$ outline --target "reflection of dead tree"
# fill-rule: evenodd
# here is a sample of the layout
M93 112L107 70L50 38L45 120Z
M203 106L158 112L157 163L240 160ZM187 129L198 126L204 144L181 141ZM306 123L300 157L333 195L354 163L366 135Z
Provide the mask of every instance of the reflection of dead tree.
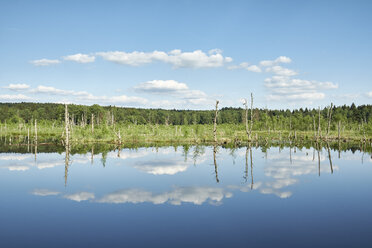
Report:
M313 157L312 161L316 160L315 159L315 148L313 148Z
M213 152L214 164L215 168L215 172L216 182L219 183L218 174L218 169L216 159L217 147L218 146L214 145Z
M194 165L196 165L197 159L202 156L205 152L204 146L197 145L194 147L193 156L193 161Z
M117 157L120 158L121 154L120 156L121 150L121 145L119 145L118 148L118 152Z
M253 164L252 151L250 143L249 145L250 155L250 159L251 175L251 189L253 189L254 182L253 175Z
M317 147L318 161L318 174L320 177L320 153L319 149L320 149L319 145L317 142Z
M330 148L328 142L327 144L327 148L329 161L330 165L331 172L333 175L333 169L331 157Z
M65 172L65 188L67 184L68 173L68 170L70 162L70 148L69 146L65 146Z
M245 179L245 182L247 182L248 176L248 155L249 149L247 146L245 156L245 169L243 178Z
M341 150L340 144L340 140L338 140L338 157L340 160L340 148Z
M94 145L92 145L91 152L91 164L93 164L94 160Z

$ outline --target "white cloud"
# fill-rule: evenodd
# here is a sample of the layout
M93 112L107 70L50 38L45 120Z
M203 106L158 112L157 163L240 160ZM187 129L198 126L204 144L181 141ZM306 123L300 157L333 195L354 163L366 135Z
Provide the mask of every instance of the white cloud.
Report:
M367 93L366 92L367 97L372 98L372 91L371 91Z
M0 95L0 101L24 101L31 100L32 98L28 96L22 94L18 94L14 95L4 94L6 95Z
M77 62L80 63L91 63L95 61L95 56L91 55L83 54L79 53L77 54L65 56L63 58L64 60Z
M38 59L40 60L36 60L30 61L30 63L36 66L47 66L57 64L61 63L60 62L60 61L56 59L52 60L54 59Z
M284 56L280 56L274 60L265 60L260 62L260 66L266 67L268 66L272 66L276 65L280 63L290 63L293 61L288 57Z
M3 88L15 91L19 91L26 90L30 88L30 86L26 84L10 84L7 86L3 87Z
M96 96L90 93L83 91L79 91L59 89L51 86L40 85L35 88L27 90L28 93L35 94L42 94L50 96L63 96L70 99L56 100L55 98L53 102L64 103L89 103L112 104L127 104L144 105L149 101L146 99L141 97L121 95L117 96ZM28 96L19 94L17 95L0 95L0 101L18 101L31 100L32 98Z
M87 192L77 192L79 193L71 194L67 194L63 196L64 198L75 201L79 202L84 201L91 200L95 198L95 195L93 193Z
M256 65L251 65L248 63L247 62L243 62L238 65L234 65L226 67L230 70L237 69L245 69L252 72L262 72L261 68Z
M286 68L279 66L272 66L274 67L270 67L266 68L266 72L274 73L274 74L282 76L293 76L299 74L294 71L287 68Z
M57 191L54 191L46 189L36 189L32 191L31 194L39 196L53 196L58 195L61 193Z
M294 79L289 77L283 76L273 76L273 77L265 79L265 87L271 92L267 97L268 100L272 100L279 101L277 100L296 101L311 101L323 99L326 95L320 91L326 90L337 89L338 85L331 82L323 82L313 81L298 79Z
M123 95L107 97L109 96L97 96L90 94L85 94L87 95L82 95L77 98L79 100L86 102L96 103L111 104L130 104L143 105L147 103L148 101L147 99L140 97Z
M133 87L138 91L154 93L165 93L181 91L188 90L188 87L185 83L181 83L174 80L151 80L153 81L149 81L142 83L141 83L137 86Z
M99 52L95 54L101 57L105 60L120 64L134 66L138 66L155 62L161 62L171 64L175 68L199 68L222 67L226 63L232 62L232 57L223 57L221 50L217 49L210 50L207 54L200 50L196 50L192 52L183 52L177 49L169 52L158 51L148 52L140 52L136 51L132 52L112 51L108 52Z
M85 96L89 95L89 93L81 91L77 92L72 90L65 90L59 89L49 86L38 85L35 89L30 90L30 92L35 93L40 93L52 95L66 95L81 96Z
M151 80L153 81L148 81L140 84L134 87L135 91L142 92L153 94L166 94L167 96L171 96L179 99L179 101L173 101L173 107L175 102L178 102L180 105L191 104L195 105L212 103L212 101L203 91L197 90L191 90L185 83L181 83L174 80ZM151 104L161 104L161 106L166 106L169 101L163 100L160 102L155 101Z

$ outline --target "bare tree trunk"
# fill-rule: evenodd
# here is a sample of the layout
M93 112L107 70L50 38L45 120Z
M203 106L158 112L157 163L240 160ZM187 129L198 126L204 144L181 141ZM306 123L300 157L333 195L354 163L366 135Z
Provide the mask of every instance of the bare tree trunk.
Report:
M250 142L252 134L253 122L253 93L251 93L251 120L250 124L249 137L248 136Z
M65 104L65 146L68 147L69 145L69 137L70 139L69 134L70 136L69 129L70 126L69 119L68 106L69 105Z
M38 140L37 125L37 119L35 119L34 129L35 131L35 144L37 145Z
M244 99L244 103L243 104L245 107L245 121L246 133L249 141L250 139L249 125L248 122L248 106L247 99Z
M328 123L327 132L327 136L326 138L328 139L330 128L331 121L332 115L333 104L332 102L328 110L328 117L327 115L328 119Z
M321 124L321 120L320 107L318 109L318 136L317 141L320 137L321 127L320 122Z
M28 132L27 137L28 147L30 143L30 128L28 128Z
M314 135L314 139L316 139L316 126L315 117L313 114L313 123Z
M214 142L217 143L217 124L218 110L218 106L219 102L217 99L215 109L214 128L213 130L214 136Z
M338 141L340 141L340 132L341 124L339 120L338 125Z

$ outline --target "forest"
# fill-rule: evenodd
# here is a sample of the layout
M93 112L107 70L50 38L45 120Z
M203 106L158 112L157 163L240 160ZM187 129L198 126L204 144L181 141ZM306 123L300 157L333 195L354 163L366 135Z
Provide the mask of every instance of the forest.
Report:
M45 103L0 103L0 126L1 136L33 136L38 133L40 137L46 136L58 138L63 137L65 130L65 124L69 122L69 129L74 134L70 137L81 141L85 140L94 141L115 141L119 140L144 141L175 141L206 142L216 140L212 137L214 120L216 115L215 109L207 110L181 110L147 109L94 105L90 106L69 104L67 110L65 104ZM215 135L221 139L230 142L234 140L245 140L248 133L248 121L251 126L252 137L258 139L273 139L308 138L331 137L365 140L372 138L372 105L349 105L335 106L331 104L321 109L314 109L303 108L292 110L275 110L255 108L223 108L218 110L216 121L218 128Z

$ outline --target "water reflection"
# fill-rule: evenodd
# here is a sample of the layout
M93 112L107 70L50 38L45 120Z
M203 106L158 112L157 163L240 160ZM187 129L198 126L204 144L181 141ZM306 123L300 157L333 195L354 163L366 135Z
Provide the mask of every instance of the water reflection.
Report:
M338 164L341 160L340 145L336 147L338 154L336 161L332 161L332 145L327 143L323 146L315 143L313 147L279 146L279 150L268 147L253 147L250 143L245 147L236 147L231 149L215 146L152 147L132 149L116 147L114 151L96 149L100 153L95 152L95 146L89 147L89 154L84 153L71 155L71 147L66 146L64 152L64 160L58 153L38 153L38 160L34 161L33 154L9 153L0 153L0 168L15 172L26 173L34 168L45 171L48 176L47 169L60 172L60 166L64 165L64 188L60 188L58 182L53 182L55 190L49 187L44 187L35 180L35 186L30 193L39 197L56 197L77 202L108 203L122 204L129 203L135 204L143 203L179 205L183 203L188 203L198 205L205 203L217 205L222 204L224 200L234 196L251 192L255 194L272 195L284 199L292 196L303 181L305 177L309 180L314 179L313 175L328 174L332 175L341 170ZM343 160L356 160L361 159L359 153L345 152L342 157ZM209 180L210 169L212 159L214 167L214 180ZM75 182L68 182L68 175L76 173ZM95 165L102 163L101 167L86 167L87 162ZM101 155L101 159L93 160L96 155ZM193 155L192 159L188 159L189 154ZM372 159L366 160L371 163ZM232 156L234 160L228 158Z

